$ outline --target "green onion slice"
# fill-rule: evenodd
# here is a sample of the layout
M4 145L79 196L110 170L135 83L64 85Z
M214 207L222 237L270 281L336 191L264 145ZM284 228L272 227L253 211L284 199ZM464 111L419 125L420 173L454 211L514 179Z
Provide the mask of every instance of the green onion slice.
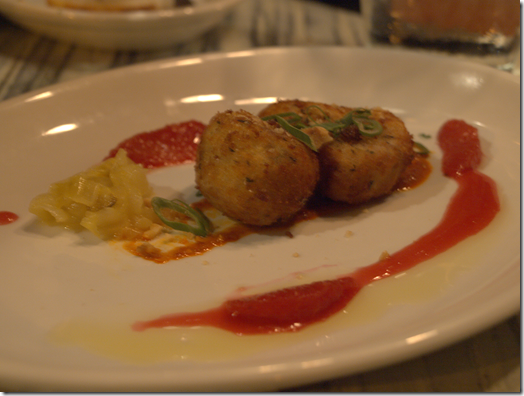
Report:
M319 110L322 114L324 118L331 121L331 119L329 116L320 106L316 105L313 105L309 106L305 109L309 119L312 120L312 118L310 114L310 110L312 109L316 109Z
M430 150L420 143L416 142L414 142L414 151L419 154L424 155L426 155L430 153Z
M361 117L353 117L353 122L358 126L359 131L362 135L370 137L377 136L381 134L383 130L382 125L377 121L372 119Z
M296 127L291 124L282 117L282 114L278 114L276 115L271 115L263 118L263 120L268 120L272 119L276 120L281 127L293 136L299 140L307 146L314 151L318 151L318 148L314 144L309 135L308 135ZM287 112L283 114L288 114ZM291 113L294 114L296 113Z
M277 115L283 118L289 123L295 126L300 125L300 123L302 120L302 119L299 114L292 112L289 112L285 113L281 113Z
M193 208L186 203L177 199L171 200L158 197L153 197L151 201L153 209L163 223L168 226L176 230L193 233L195 235L204 237L208 235L213 231L213 227L210 221L199 209ZM161 210L167 208L179 212L189 217L196 222L196 227L185 223L172 221L164 217Z
M352 116L362 117L366 117L366 118L371 116L371 111L368 109L362 108L358 108L349 113L347 114L352 114Z

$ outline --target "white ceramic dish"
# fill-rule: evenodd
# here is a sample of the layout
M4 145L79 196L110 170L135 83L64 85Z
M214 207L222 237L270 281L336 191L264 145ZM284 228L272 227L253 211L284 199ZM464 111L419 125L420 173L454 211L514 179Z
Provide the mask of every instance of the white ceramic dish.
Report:
M209 30L220 22L234 6L242 0L196 0L194 7L181 7L168 10L125 12L97 12L66 9L48 6L45 0L0 0L0 12L16 23L33 31L62 41L71 42L85 46L102 49L143 50L150 50L163 48L187 41Z
M1 265L0 270L0 382L6 390L236 391L241 390L272 390L358 372L417 356L476 333L516 313L520 303L519 78L478 65L402 52L337 48L269 49L171 59L111 71L55 86L0 103L3 143L0 147L0 209L20 214L18 222L0 228ZM115 144L136 133L159 128L169 123L195 119L207 122L216 111L241 107L254 112L277 98L300 98L358 106L380 106L390 109L404 119L410 132L433 151L431 159L434 169L429 179L420 187L335 218L320 218L293 228L294 238L259 235L216 249L201 256L159 265L145 261L87 235L40 226L27 210L30 199L53 183L99 162ZM220 332L193 339L207 342L209 361L169 358L157 363L128 363L119 351L101 356L93 348L59 344L49 338L55 328L70 320L107 323L98 338L110 338L112 322L124 325L165 314L215 306L236 288L269 282L277 288L294 273L302 273L304 282L333 277L376 261L383 251L395 252L436 225L457 185L440 174L440 154L435 138L438 128L449 118L461 118L478 127L485 156L481 170L497 181L503 210L486 230L401 276L377 282L361 292L363 299L350 303L346 311L327 322L295 334L247 339L234 336L225 341ZM152 171L150 180L159 195L181 192L188 200L194 195L192 165ZM137 351L149 336L146 332L137 334L122 349ZM166 330L158 330L167 349L166 338L179 336ZM199 329L188 329L181 338L190 339ZM229 351L212 353L224 341ZM83 338L96 337L95 330Z

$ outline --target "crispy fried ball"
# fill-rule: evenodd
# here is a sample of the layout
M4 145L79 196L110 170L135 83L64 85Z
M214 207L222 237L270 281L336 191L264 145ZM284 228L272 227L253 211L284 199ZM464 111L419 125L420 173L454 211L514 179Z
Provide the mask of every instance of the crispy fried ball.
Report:
M250 225L264 226L285 221L301 210L314 192L319 179L319 166L318 159L314 152L282 129L264 122L258 117L243 110L231 111L217 113L210 121L201 138L197 153L196 172L196 185L203 195L215 208L231 218Z
M322 168L322 174L319 188L322 194L334 200L353 204L362 203L391 193L398 181L402 173L411 162L414 156L412 139L401 120L390 112L379 108L373 108L371 112L371 118L381 122L383 129L383 134L373 137L366 137L354 132L341 133L340 137L322 147L319 154Z
M321 171L319 186L319 193L333 200L354 204L362 203L391 193L405 168L411 163L414 155L412 137L401 120L390 112L379 108L372 108L371 113L371 118L380 122L383 128L382 134L372 137L362 136L355 125L346 128L335 138L321 146L318 153ZM332 120L338 120L354 109L341 106L295 100L287 100L271 104L258 114L262 117L280 113L293 112L301 115L303 123L307 125L326 121L328 117Z

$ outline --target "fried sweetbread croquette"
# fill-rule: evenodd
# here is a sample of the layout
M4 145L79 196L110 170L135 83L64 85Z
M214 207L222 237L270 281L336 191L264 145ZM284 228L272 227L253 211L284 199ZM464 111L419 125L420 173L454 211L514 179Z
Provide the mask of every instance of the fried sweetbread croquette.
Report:
M413 159L414 154L412 137L408 132L403 122L391 112L378 108L372 108L371 113L371 118L379 121L383 128L383 134L373 137L366 137L356 133L342 133L340 137L325 145L320 150L319 156L321 162L322 174L319 188L322 194L333 200L356 204L365 202L391 193L403 172Z
M271 125L245 110L233 111L229 110L215 115L210 121L201 138L197 153L197 161L195 166L197 187L209 202L228 217L249 225L265 226L285 221L302 209L314 192L319 179L319 164L316 154L299 141L278 126Z
M387 195L392 192L402 173L411 162L414 155L412 137L401 120L389 111L379 108L371 108L369 117L379 122L382 126L383 130L379 136L365 136L360 133L356 125L350 125L320 147L318 152L321 174L318 189L319 193L333 200L354 204L364 203L372 199ZM296 100L282 100L266 107L259 113L260 117L284 113L295 113L301 116L303 124L307 125L340 119L354 109L342 106Z

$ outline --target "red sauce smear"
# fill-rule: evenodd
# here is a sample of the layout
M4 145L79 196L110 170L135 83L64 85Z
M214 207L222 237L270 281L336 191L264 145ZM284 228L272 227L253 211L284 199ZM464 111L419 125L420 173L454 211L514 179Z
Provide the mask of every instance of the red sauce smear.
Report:
M10 224L18 220L19 216L12 212L6 211L0 211L0 225L5 225Z
M360 288L350 276L334 280L323 281L279 290L269 293L226 301L218 307L202 312L175 314L166 316L147 322L138 322L133 325L134 330L141 331L151 328L161 328L171 326L191 327L196 326L209 326L223 329L239 335L265 334L297 331L312 323L326 319L340 310L350 301Z
M393 190L400 191L404 191L412 189L422 184L428 178L431 173L432 169L430 162L427 160L428 154L422 154L416 153L412 161L400 176L399 180Z
M165 316L151 321L134 323L133 329L139 331L170 326L212 326L240 334L262 334L297 331L313 323L324 320L340 310L367 284L402 272L450 248L466 238L477 233L489 224L500 209L496 186L493 180L476 170L482 156L477 130L463 121L451 120L443 125L438 134L439 144L444 153L442 164L443 173L457 182L458 188L451 200L441 221L434 229L403 249L373 264L334 280L322 281L263 294L225 301L221 306L202 312L182 313Z
M203 123L192 120L190 121L168 125L163 128L154 131L137 134L119 144L116 148L113 149L105 159L114 157L120 148L124 149L130 159L150 169L193 162L196 157L197 147L205 127Z
M282 231L287 235L293 237L287 229L292 225L318 217L317 209L313 209L305 208L295 215L294 218L287 223L281 225L268 227L261 227L251 226L240 223L236 223L221 231L215 231L211 235L204 237L196 237L194 241L187 241L187 244L165 251L155 248L142 249L141 241L128 241L122 246L129 252L144 259L163 264L170 261L204 254L210 250L238 240L251 234L269 231ZM205 212L213 207L205 198L190 205Z

